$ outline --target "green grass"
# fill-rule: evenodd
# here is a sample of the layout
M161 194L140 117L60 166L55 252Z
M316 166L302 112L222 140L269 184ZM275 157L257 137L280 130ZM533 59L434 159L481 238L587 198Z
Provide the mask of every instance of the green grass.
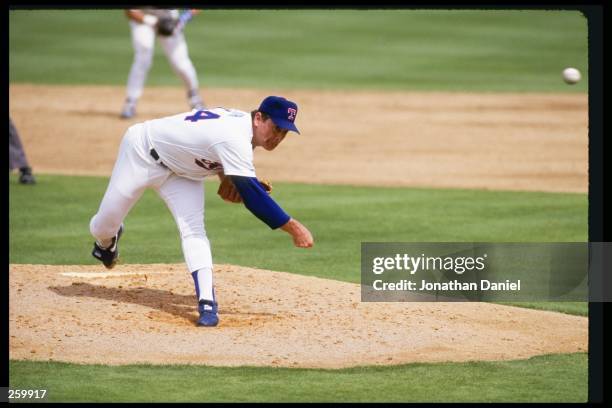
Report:
M470 91L498 91L587 92L587 77L575 86L566 86L561 79L561 70L568 66L575 66L586 76L588 68L587 20L579 11L510 10L205 10L187 26L186 33L191 57L198 71L202 87L308 88ZM54 84L125 84L132 59L131 41L127 19L121 10L10 10L9 15L9 81ZM147 85L181 85L180 81L170 68L158 44Z
M571 302L566 302L495 302L497 303L534 309L551 311L575 315L588 316L588 302Z
M242 367L228 368L200 366L162 366L136 365L117 367L94 365L80 365L52 362L11 361L9 367L11 388L48 389L49 401L74 402L275 402L520 402L587 402L587 353L567 355L550 355L515 361L430 364L415 364L386 367L361 367L337 370Z
M575 194L396 188L383 188L275 183L274 197L288 213L300 220L311 229L315 238L315 246L310 250L294 248L288 233L271 230L241 205L226 204L216 196L217 181L206 182L206 224L216 263L231 263L359 283L361 242L567 242L587 240L587 194ZM9 179L10 241L9 259L11 263L64 264L94 264L98 262L89 254L92 241L89 231L89 220L96 212L108 182L105 177L53 176L40 174L37 186L18 185L15 174ZM149 189L128 215L121 248L123 263L148 263L183 262L178 230L170 213L161 199Z

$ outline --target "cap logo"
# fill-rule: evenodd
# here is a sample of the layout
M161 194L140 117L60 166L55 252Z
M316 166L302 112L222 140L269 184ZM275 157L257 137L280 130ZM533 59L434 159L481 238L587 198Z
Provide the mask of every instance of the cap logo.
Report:
M293 121L294 121L297 113L297 110L293 108L288 108L288 120Z

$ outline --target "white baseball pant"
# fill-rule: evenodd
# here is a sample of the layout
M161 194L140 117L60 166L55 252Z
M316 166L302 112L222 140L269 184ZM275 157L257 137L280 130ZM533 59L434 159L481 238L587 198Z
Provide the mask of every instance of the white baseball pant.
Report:
M151 145L145 134L143 124L137 124L130 127L126 132L121 143L117 159L107 188L98 211L90 220L90 231L99 243L107 242L114 237L127 214L142 195L146 188L152 188L163 199L173 216L180 232L183 253L189 272L200 270L212 271L212 259L210 245L204 226L204 191L203 182L180 177L154 161L150 154ZM212 285L212 277L206 286Z

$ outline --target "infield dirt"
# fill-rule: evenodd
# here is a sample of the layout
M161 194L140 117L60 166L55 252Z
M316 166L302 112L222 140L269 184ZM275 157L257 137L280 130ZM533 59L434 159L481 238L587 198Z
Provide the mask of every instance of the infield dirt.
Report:
M202 92L207 105L233 107L250 111L268 94L281 94L300 103L296 123L302 135L290 134L274 152L258 151L255 160L258 176L277 181L336 184L437 187L569 192L586 192L588 187L588 98L586 94L488 94L327 91L246 90L242 89L211 89ZM130 124L181 112L188 109L183 90L179 88L147 88L138 107L139 116L127 122L118 118L124 97L123 87L71 87L28 85L10 85L10 114L23 139L26 151L36 171L64 174L110 175L121 138Z
M195 327L196 312L192 281L183 264L175 265L120 265L110 273L100 266L9 265L10 358L112 364L143 362L338 368L358 365L420 362L518 359L540 354L588 351L588 318L485 303L360 303L359 285L342 282L229 265L215 265L216 290L220 304L220 326L211 330ZM202 92L209 106L225 106L251 110L267 94L280 94L299 102L298 126L303 134L291 136L273 153L262 151L255 155L259 177L291 182L573 192L586 193L588 185L588 96L580 94L477 94L302 91L272 90L268 91L213 89ZM124 91L122 87L78 87L10 85L10 115L19 131L35 173L81 174L109 176L122 135L130 124L186 110L182 88L150 88L145 91L136 120L123 121L118 118Z

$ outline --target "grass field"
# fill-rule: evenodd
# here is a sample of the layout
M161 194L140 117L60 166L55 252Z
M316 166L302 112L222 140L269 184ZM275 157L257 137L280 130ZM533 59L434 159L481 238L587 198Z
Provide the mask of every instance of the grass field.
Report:
M271 230L241 206L225 204L216 194L218 182L206 182L206 225L217 263L229 263L354 282L360 282L360 242L443 242L447 241L500 242L583 242L587 240L587 198L585 194L495 192L495 191L354 187L278 183L273 196L287 211L315 231L317 251L301 251L294 249L287 234ZM108 183L108 178L40 175L40 184L34 188L18 185L15 175L10 181L10 245L9 259L11 263L77 264L95 264L89 252L92 244L88 226L90 218L96 211ZM183 262L178 230L170 213L161 199L148 190L126 218L126 233L122 239L122 258L124 263L146 263Z
M539 91L586 92L587 80L571 87L561 81L561 71L568 66L576 66L585 76L588 70L587 51L587 19L577 11L523 10L271 10L206 10L194 18L186 30L190 54L196 67L203 87L317 88L344 89L362 88L461 91ZM15 10L9 13L9 80L15 82L74 84L125 84L132 60L132 50L127 19L121 10L95 10L47 11ZM180 79L171 71L159 44L147 85L180 85Z
M474 92L587 92L587 21L578 11L312 10L206 10L189 24L186 31L192 59L198 70L201 87L247 87L269 89L365 89ZM467 190L401 189L360 187L278 184L273 197L315 232L317 251L295 251L285 234L271 231L239 206L226 205L214 196L216 183L207 184L207 232L211 238L215 263L237 264L359 283L359 254L361 241L487 241L506 242L587 241L587 195L581 194L532 193ZM315 370L241 367L141 366L112 367L44 362L10 361L9 368L11 388L49 388L50 401L305 401L584 402L587 397L587 354L539 356L528 360L455 364L417 364L389 367L364 367L341 370ZM125 85L133 56L127 21L121 10L10 10L9 15L9 82L13 83ZM9 263L93 264L88 224L105 190L108 178L37 175L37 186L21 186L9 175ZM126 234L122 241L123 263L183 262L177 230L164 203L148 191L126 219ZM146 84L182 86L157 45L154 63ZM530 307L587 315L585 302L521 304ZM580 69L586 79L571 88L561 81L561 70L569 65ZM237 224L243 233L235 235Z
M221 402L500 402L504 401L527 402L585 402L587 398L587 354L579 353L570 355L551 355L516 361L437 364L416 364L388 367L359 367L341 370L262 368L247 367L225 368L194 366L126 366L120 368L96 365L92 366L58 363L10 362L11 388L49 389L49 401L76 402L189 402L198 401Z

